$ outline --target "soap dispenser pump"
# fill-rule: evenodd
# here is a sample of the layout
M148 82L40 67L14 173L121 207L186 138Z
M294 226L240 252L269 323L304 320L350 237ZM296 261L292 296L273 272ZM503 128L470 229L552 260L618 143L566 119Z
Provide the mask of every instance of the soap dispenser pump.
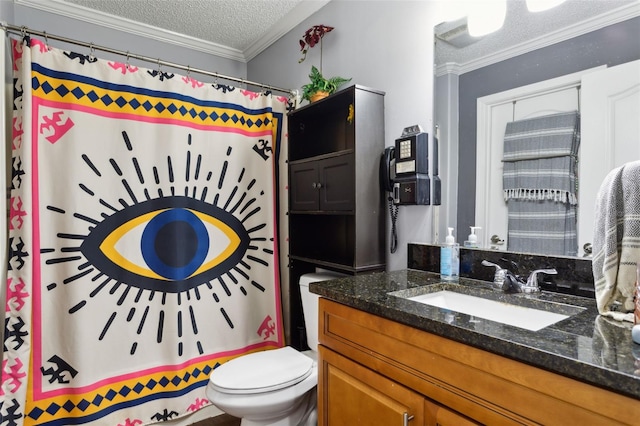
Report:
M455 241L453 234L454 228L448 226L448 234L445 239L445 244L441 247L440 254L440 275L442 280L451 281L457 280L459 275L459 246Z
M471 232L468 237L468 239L464 241L464 247L471 248L477 248L479 247L478 242L478 237L476 233L476 231L482 229L481 227L475 226L470 226Z

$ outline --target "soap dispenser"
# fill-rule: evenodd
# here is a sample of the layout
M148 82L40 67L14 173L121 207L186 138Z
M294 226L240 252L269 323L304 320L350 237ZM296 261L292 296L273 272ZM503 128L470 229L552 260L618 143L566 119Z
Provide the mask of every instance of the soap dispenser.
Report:
M445 244L441 247L440 254L440 275L442 280L449 281L457 280L459 275L459 246L455 241L453 234L454 228L448 226L448 234L445 239Z
M476 233L476 231L482 229L481 227L475 226L470 226L471 232L468 237L468 239L464 241L464 247L469 248L477 248L479 247L478 242L478 237Z

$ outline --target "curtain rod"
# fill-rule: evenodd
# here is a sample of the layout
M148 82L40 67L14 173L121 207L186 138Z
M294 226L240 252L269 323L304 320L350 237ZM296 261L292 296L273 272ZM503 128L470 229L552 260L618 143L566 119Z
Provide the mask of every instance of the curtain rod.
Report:
M153 58L145 56L111 48L64 37L30 29L28 27L11 25L4 22L0 22L0 27L6 32L22 35L31 34L40 36L45 38L45 42L51 39L81 46L86 47L92 50L98 50L124 56L128 59L132 58L156 64L159 66L167 66L183 70L188 73L193 72L222 79L255 86L274 91L283 92L295 97L298 91L294 89L286 89L261 83L259 83L236 77L228 76L218 73L166 61L157 58Z

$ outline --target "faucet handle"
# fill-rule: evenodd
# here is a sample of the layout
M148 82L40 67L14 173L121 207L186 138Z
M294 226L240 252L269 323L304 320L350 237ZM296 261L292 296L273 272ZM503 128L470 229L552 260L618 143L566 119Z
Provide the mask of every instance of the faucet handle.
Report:
M536 292L540 291L538 280L538 273L551 274L549 275L557 274L557 270L553 268L543 269L534 270L529 276L527 280L526 286L523 287L523 291L527 293Z
M482 260L482 265L487 266L492 266L496 268L494 278L494 285L499 288L502 288L504 284L505 280L506 274L508 271L497 264L486 260Z

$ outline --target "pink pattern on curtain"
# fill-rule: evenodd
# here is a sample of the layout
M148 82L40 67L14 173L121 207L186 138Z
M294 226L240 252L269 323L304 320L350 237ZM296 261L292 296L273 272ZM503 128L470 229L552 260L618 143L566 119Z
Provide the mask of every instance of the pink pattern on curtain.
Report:
M209 404L204 391L210 371L229 359L253 351L284 346L281 314L277 218L280 155L284 155L287 99L216 84L206 84L190 78L49 48L33 38L22 43L13 40L15 93L13 126L11 200L5 337L0 396L0 425L133 425L148 424L180 417Z

